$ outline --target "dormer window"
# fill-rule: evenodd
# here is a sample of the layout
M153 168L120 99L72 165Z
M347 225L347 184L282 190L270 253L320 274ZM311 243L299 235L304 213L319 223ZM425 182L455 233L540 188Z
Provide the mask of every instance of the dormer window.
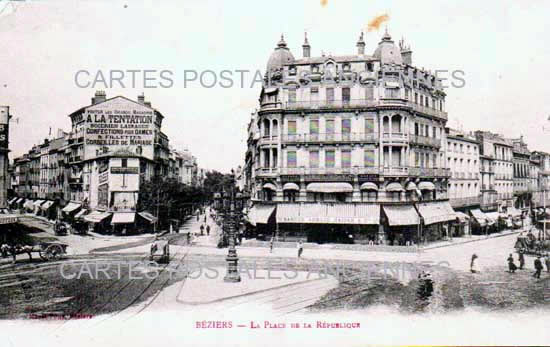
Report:
M373 72L374 70L373 64L372 62L368 62L366 65L367 71L369 72Z
M297 72L296 66L290 66L289 69L289 75L293 76L296 75L296 70Z
M351 65L349 63L345 63L344 65L343 63L343 70L346 71L350 71L351 69Z
M313 73L319 73L319 66L317 65L312 65L311 68Z

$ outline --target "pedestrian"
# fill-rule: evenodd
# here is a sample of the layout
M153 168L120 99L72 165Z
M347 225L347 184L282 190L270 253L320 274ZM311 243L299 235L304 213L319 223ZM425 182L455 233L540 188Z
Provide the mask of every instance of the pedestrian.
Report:
M522 270L523 270L525 263L525 261L523 251L521 248L519 251L519 269Z
M191 232L190 230L187 234L187 243L190 244L191 242Z
M507 260L508 261L509 273L515 273L515 272L517 268L514 262L514 258L513 258L512 254L510 254Z
M273 250L273 246L274 240L273 235L270 240L270 252L271 254Z
M204 217L204 221L206 224L207 218L206 213Z
M479 270L477 264L477 260L478 256L474 253L471 258L470 270L472 273L476 273L480 271Z
M538 256L535 260L534 262L535 272L533 275L534 278L540 279L540 275L543 268L542 263L540 259L540 256Z
M298 258L301 258L301 256L303 252L303 244L301 240L300 240L297 245L298 253Z
M207 224L206 229L207 236L209 236L210 232L210 226L208 225Z
M204 234L204 225L201 224L200 229L201 236L205 235Z
M550 274L550 254L548 253L547 252L545 259L545 264L547 268L547 272L549 272Z
M196 218L198 222L199 220L199 213L197 210L197 217Z

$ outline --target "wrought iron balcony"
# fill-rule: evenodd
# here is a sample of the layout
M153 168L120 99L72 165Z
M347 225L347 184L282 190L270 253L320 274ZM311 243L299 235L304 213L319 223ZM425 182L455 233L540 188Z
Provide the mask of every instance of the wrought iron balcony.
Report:
M284 134L282 137L282 141L285 143L334 143L357 142L378 142L378 133L320 133L318 134Z
M441 146L441 140L439 139L424 136L416 135L411 135L413 134L409 135L409 142L412 144L428 146L436 148L440 148Z

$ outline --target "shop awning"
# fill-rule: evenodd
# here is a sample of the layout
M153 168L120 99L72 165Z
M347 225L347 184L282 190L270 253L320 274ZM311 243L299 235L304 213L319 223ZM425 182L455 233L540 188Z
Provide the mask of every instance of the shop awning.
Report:
M10 200L9 200L8 204L10 204L10 205L14 203L14 202L19 198L15 197L13 198Z
M404 190L401 184L397 182L393 182L391 183L390 183L386 186L385 191L390 192L400 192Z
M405 190L409 191L416 190L418 189L416 184L413 182L408 182L406 186Z
M413 205L391 205L389 206L384 206L383 208L386 215L388 219L388 224L391 226L416 225L419 224L419 217L417 212Z
M435 185L431 182L423 181L418 184L418 189L423 190L435 190Z
M20 203L24 201L26 199L22 198L18 198L16 201L16 203Z
M340 224L363 225L378 225L380 222L380 205L376 204L327 203L287 203L283 204L278 204L276 214L277 222L295 224L299 223L310 224Z
M366 182L362 184L361 183L360 190L373 190L378 191L378 187L375 183L371 182Z
M508 207L507 210L506 215L509 216L515 217L517 216L521 216L522 214L523 213L519 210L513 207Z
M466 214L462 212L456 211L455 214L456 214L456 218L460 220L461 222L465 222L471 218Z
M146 211L141 211L143 212L138 212L138 215L142 217L152 223L155 223L157 221L157 217L156 217L150 213Z
M345 192L352 192L353 188L351 184L344 182L319 182L317 183L312 183L308 184L306 190L309 192L334 193Z
M488 218L488 222L490 219L490 221L497 222L499 217L506 218L508 217L505 215L503 215L498 212L485 212L485 216Z
M38 200L34 201L33 205L37 207L39 207L43 202L44 204L44 200Z
M87 210L85 209L80 210L77 214L76 214L74 218L77 219L79 219L83 217L87 212Z
M133 212L115 212L111 221L111 224L129 224L134 223L135 219L135 213Z
M54 201L48 200L44 202L40 207L41 209L45 211L51 207L54 203Z
M270 183L267 183L263 185L263 189L267 189L275 191L276 190L276 186L274 184Z
M0 217L0 224L10 224L18 222L18 216L16 215L3 215L1 216Z
M276 218L277 223L303 223L300 215L300 204L292 203L283 203L277 205Z
M76 203L71 202L63 208L62 211L66 213L70 213L75 211L82 206L81 205Z
M24 208L29 209L33 209L34 207L34 202L31 200L27 200L24 205Z
M275 205L256 205L251 208L251 209L248 215L250 220L251 225L255 225L259 223L263 224L267 224L276 207Z
M111 215L111 213L107 212L94 211L84 217L84 220L91 223L100 223Z
M283 190L294 190L298 191L299 190L299 186L295 183L289 182L283 185Z
M456 219L456 215L455 212L450 205L446 200L445 202L441 202L421 203L417 204L420 215L424 218L424 224L427 225L451 221Z
M470 212L474 218L478 223L481 227L486 226L489 220L489 219L481 210L477 209L473 210L470 211Z

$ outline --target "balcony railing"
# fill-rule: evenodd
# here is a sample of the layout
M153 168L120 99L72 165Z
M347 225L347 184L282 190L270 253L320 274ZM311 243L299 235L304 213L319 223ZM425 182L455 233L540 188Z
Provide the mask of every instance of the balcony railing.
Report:
M404 142L408 141L408 134L406 133L384 133L383 132L382 141L387 142Z
M447 112L424 106L402 99L383 99L377 100L355 99L351 99L349 100L319 100L297 101L290 101L285 103L285 108L291 110L324 109L349 109L365 107L390 106L410 107L413 110L428 115L444 119L448 119ZM278 102L266 102L261 105L262 109L278 108L282 106L282 104Z
M416 135L410 135L409 138L409 142L412 144L422 145L429 146L437 148L441 148L441 141L440 139L432 138L424 136Z
M318 134L286 134L282 136L282 141L286 143L312 143L321 142L325 143L348 142L378 142L378 133L320 133Z
M450 198L449 200L452 207L461 207L468 206L477 205L481 203L481 196L476 196L474 197Z
M451 175L450 169L446 168L427 168L411 167L408 171L410 176L427 177L434 177L449 178Z

